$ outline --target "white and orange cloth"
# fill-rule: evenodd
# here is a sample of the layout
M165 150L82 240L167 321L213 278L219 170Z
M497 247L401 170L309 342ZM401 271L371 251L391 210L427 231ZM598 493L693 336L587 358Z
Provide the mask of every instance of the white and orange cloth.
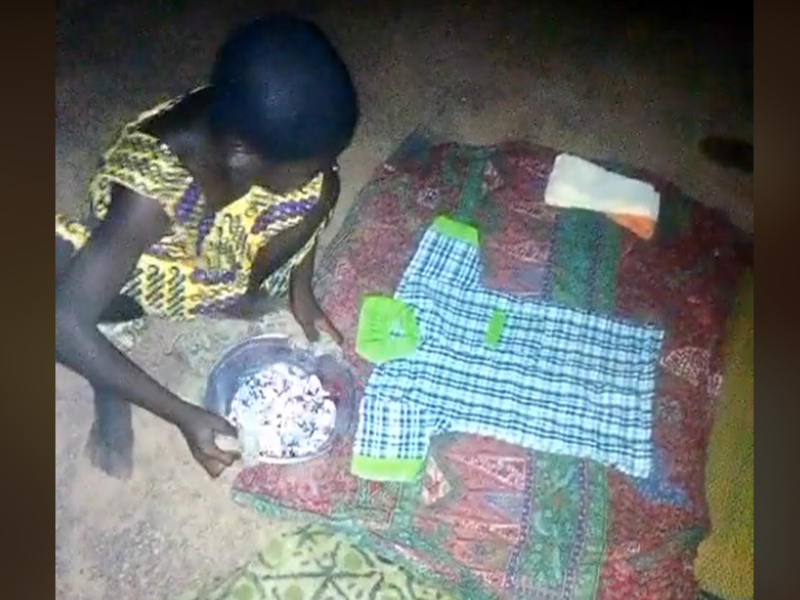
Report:
M562 208L584 209L604 213L615 222L644 239L650 239L654 234L660 208L660 194L651 184L611 172L589 161L570 154L560 154L555 160L545 192L545 204Z

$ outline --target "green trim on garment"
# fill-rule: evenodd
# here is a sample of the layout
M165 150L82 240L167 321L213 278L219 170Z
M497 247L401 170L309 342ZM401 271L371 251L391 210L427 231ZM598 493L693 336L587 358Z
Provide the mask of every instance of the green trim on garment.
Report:
M433 229L438 233L470 244L476 247L479 247L479 234L478 229L473 226L451 218L446 216L438 216L433 223Z
M426 459L411 459L381 458L353 455L351 463L351 473L360 478L373 481L388 481L408 483L414 481L425 466Z
M507 316L506 312L500 309L496 308L493 311L487 326L487 329L485 337L485 343L492 348L496 348L499 346L503 330L504 329Z

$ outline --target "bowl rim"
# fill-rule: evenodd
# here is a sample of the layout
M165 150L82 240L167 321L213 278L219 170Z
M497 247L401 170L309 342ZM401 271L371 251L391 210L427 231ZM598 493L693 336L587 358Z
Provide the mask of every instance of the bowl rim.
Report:
M284 334L270 333L264 333L246 337L232 344L216 359L211 368L207 377L207 383L214 375L225 363L228 360L244 347L254 342L263 341L284 341L288 347L292 345L289 336Z

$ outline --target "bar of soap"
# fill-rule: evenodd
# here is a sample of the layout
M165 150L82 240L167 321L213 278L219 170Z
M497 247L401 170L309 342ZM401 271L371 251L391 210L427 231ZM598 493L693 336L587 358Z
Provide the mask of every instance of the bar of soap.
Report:
M229 436L215 435L215 445L221 450L225 452L235 452L240 453L243 451L242 444L239 439Z

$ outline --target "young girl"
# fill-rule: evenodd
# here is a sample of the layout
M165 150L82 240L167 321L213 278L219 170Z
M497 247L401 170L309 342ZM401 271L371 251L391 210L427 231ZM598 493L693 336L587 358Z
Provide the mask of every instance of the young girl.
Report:
M215 435L237 435L229 422L173 395L134 364L97 329L99 324L128 322L148 315L185 320L204 313L252 319L264 313L267 298L289 293L291 310L308 337L315 340L321 326L340 339L313 296L312 277L318 236L327 223L339 195L336 159L351 141L358 119L357 97L349 72L332 45L315 25L287 16L274 16L255 21L234 31L218 52L209 85L146 112L124 128L105 156L89 188L90 209L87 218L74 222L56 214L56 360L88 379L94 390L95 418L86 448L93 463L114 477L126 477L131 473L133 436L130 404L138 405L178 427L196 460L215 478L238 457L215 446Z

